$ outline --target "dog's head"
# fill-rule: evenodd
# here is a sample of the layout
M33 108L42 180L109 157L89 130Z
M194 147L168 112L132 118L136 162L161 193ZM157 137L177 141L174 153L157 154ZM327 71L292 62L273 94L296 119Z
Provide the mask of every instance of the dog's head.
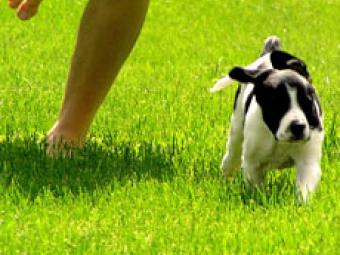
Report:
M305 141L309 139L311 130L315 129L322 130L321 117L321 109L317 95L311 83L311 79L308 72L305 64L297 58L282 51L274 51L271 56L272 65L274 69L260 70L248 70L241 67L236 67L231 70L229 74L230 78L243 83L254 83L254 93L256 100L262 111L263 119L265 123L277 140L289 142L296 141Z

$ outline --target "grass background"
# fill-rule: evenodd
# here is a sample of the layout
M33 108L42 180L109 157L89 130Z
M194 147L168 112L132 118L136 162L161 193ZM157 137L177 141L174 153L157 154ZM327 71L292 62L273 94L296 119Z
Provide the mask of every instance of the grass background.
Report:
M110 254L114 253L155 254L337 254L339 250L340 209L339 204L340 138L338 109L340 100L339 75L340 51L340 2L335 0L288 1L224 1L220 0L182 1L169 0L152 1L144 28L135 48L93 123L85 148L76 152L72 158L49 159L45 154L45 145L42 141L43 134L51 127L59 110L77 29L86 0L49 0L42 3L39 15L29 22L21 23L3 1L0 6L0 254ZM283 40L283 48L305 60L321 99L325 117L324 123L326 132L322 162L323 178L311 204L307 206L297 206L295 199L295 171L274 172L268 176L264 191L250 194L245 189L240 175L230 184L225 183L220 174L220 161L225 149L235 87L222 93L210 95L208 91L214 81L233 66L249 64L260 54L264 38L272 34L278 35Z

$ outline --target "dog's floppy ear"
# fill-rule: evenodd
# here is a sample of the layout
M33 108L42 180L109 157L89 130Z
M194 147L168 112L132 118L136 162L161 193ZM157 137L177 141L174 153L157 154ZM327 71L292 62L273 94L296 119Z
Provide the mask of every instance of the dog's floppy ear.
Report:
M256 70L251 69L247 69L240 67L234 67L229 73L229 77L242 83L247 83L251 82L252 83L256 83L265 80L268 76L269 74L273 72L273 70L269 69L264 70L254 69Z
M256 69L248 69L241 67L237 66L232 69L229 73L229 74L217 81L214 85L210 90L211 93L213 93L221 90L229 86L235 81L237 81L243 83L256 83L265 80L268 76L269 74L273 72L273 70L271 69L260 70Z
M255 78L255 77L258 72L257 70L251 70L245 69L241 67L234 67L229 73L229 74L217 81L214 85L210 90L211 93L213 93L221 90L229 86L235 81L241 82L244 83L250 82L254 82Z
M286 52L277 50L272 52L270 56L273 68L280 70L286 69L290 69L295 71L306 78L306 79L310 80L310 76L305 63L300 59Z
M242 83L247 83L252 82L253 84L259 72L258 70L250 70L237 66L238 67L234 67L229 73L229 77Z

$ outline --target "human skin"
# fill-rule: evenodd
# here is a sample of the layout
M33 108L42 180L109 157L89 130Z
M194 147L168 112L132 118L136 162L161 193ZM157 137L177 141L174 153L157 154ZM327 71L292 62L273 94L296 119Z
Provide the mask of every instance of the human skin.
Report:
M23 20L27 20L34 16L37 12L40 4L42 0L9 0L8 2L10 7L14 9L17 9L17 14L19 18Z
M80 146L84 143L87 132L94 117L96 112L107 94L113 82L134 45L142 27L148 7L149 0L89 0L85 9L79 28L76 46L73 56L60 113L54 125L48 133L49 151L53 151L57 144L66 144L70 146ZM41 0L9 0L9 6L17 10L17 14L20 19L27 20L34 16L37 12Z

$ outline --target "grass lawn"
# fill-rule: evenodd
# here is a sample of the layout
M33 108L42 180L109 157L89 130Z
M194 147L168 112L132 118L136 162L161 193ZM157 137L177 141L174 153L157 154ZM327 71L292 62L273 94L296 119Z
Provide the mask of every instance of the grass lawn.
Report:
M340 254L340 117L339 113L340 93L340 0L287 1L175 0L152 1L144 28L136 46L93 123L85 148L76 152L71 158L51 159L45 155L44 135L53 123L60 107L77 28L86 0L49 0L43 2L38 16L29 22L20 22L6 5L6 0L0 4L0 254L110 254L114 253L143 254ZM306 206L298 206L295 197L295 169L269 174L262 192L247 193L240 175L231 183L226 183L221 176L219 166L224 151L236 85L218 94L208 94L213 82L234 65L246 65L258 57L265 37L274 33L282 39L283 48L305 60L319 94L325 114L324 124L326 133L322 162L323 176L312 203Z

